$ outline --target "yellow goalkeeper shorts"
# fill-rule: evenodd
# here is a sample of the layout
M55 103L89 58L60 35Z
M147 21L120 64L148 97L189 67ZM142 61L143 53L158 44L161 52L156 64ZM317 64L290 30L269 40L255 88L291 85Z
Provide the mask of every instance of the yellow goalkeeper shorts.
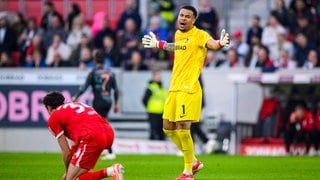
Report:
M193 122L199 122L201 113L202 99L202 93L203 92L199 91L195 93L191 93L176 91L178 92L169 92L164 106L163 119L169 120L170 122L185 121L190 120Z

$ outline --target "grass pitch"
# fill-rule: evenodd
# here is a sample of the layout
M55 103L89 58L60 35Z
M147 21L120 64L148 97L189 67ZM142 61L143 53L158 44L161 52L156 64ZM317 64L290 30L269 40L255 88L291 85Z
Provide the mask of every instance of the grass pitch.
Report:
M230 179L241 180L257 179L284 180L292 180L296 179L303 180L312 180L320 178L320 157L306 157L301 156L285 157L259 157L237 156L215 155L202 155L197 157L205 164L205 168L195 175L196 180ZM60 154L48 153L0 153L0 180L28 179L32 180L61 179L64 172L63 162ZM116 160L109 160L107 161L99 160L95 168L96 170L118 162L122 164L125 168L125 180L173 180L182 172L183 166L183 158L172 155L118 155Z

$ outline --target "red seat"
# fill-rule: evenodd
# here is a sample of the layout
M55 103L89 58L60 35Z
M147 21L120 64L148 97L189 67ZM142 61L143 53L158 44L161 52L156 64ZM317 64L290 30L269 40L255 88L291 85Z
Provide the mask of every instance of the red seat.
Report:
M274 138L268 137L267 140L268 143L271 144L284 144L284 139L282 138Z
M21 55L19 51L15 51L11 53L11 57L15 65L15 66L19 66L20 64L20 57Z
M266 143L266 138L262 138L264 137L260 138L244 138L242 139L242 143L247 144L262 144Z

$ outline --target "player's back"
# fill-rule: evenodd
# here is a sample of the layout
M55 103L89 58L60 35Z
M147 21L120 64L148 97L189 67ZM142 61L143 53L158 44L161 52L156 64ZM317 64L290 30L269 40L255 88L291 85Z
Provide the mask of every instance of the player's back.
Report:
M102 117L91 107L85 104L78 102L71 102L62 105L55 110L52 114L49 120L49 125L56 126L60 126L63 130L65 135L69 138L77 142L81 136L82 137L89 135L94 136L100 134L104 131L112 131L112 129L108 122Z

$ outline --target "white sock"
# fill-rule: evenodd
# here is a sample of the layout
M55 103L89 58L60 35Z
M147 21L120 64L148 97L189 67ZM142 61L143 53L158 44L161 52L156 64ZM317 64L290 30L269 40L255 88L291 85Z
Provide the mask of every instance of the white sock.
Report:
M183 171L184 174L193 174L192 171Z
M106 168L106 170L108 177L114 176L113 175L113 171L114 173L112 165L111 167Z

